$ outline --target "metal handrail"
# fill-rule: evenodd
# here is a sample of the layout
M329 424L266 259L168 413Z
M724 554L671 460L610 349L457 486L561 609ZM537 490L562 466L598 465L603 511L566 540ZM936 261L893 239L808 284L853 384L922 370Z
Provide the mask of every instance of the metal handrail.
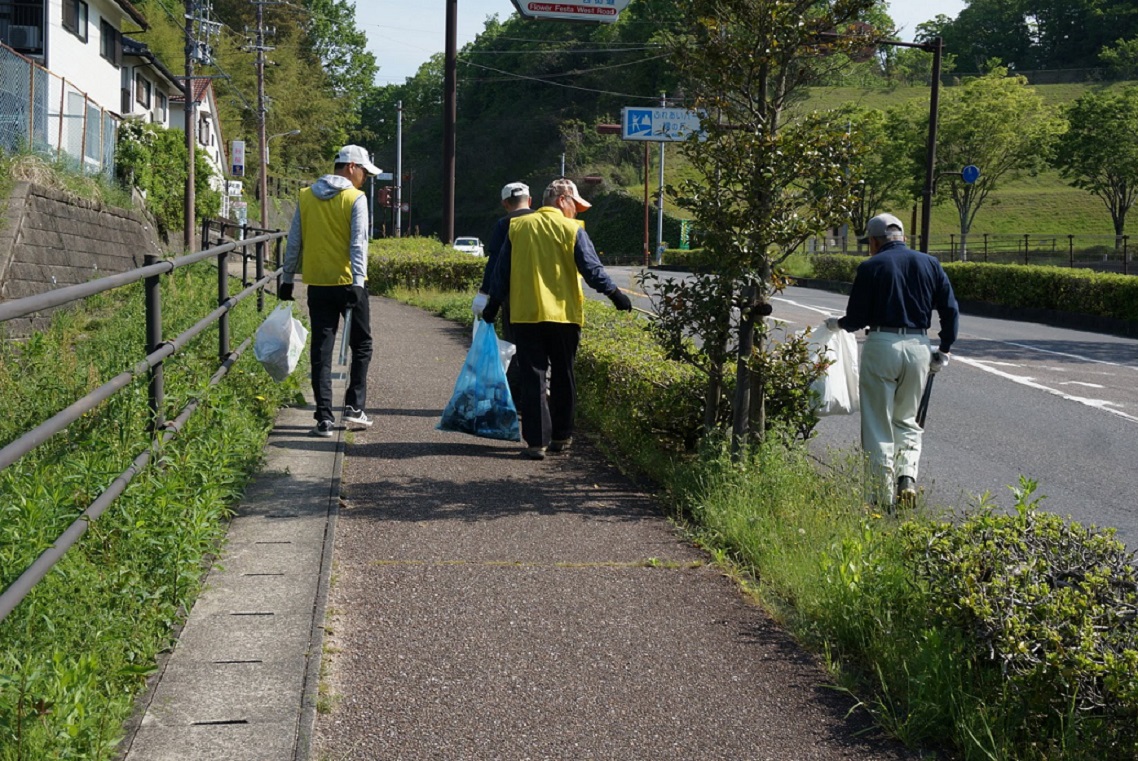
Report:
M161 377L165 360L174 355L214 323L219 323L220 366L208 385L216 386L252 342L249 338L235 351L229 351L228 314L237 304L256 294L258 311L264 310L263 288L278 277L279 270L265 274L264 257L266 244L275 240L279 263L280 243L286 234L278 231L239 241L235 241L95 280L0 304L0 322L21 317L148 279L148 286L156 286L158 278L179 268L217 257L219 272L219 306L172 340L161 341L161 304L156 288L147 287L146 297L148 352L145 358L0 449L0 470L5 469L129 385L144 373L150 372L153 439L148 449L137 456L133 462L13 583L0 594L0 623L13 610L126 488L132 479L146 467L154 451L176 436L201 401L192 399L173 422L167 423L161 419L164 405ZM227 294L227 256L239 248L247 259L247 246L255 246L258 279L234 297ZM210 222L203 224L203 243L209 240Z

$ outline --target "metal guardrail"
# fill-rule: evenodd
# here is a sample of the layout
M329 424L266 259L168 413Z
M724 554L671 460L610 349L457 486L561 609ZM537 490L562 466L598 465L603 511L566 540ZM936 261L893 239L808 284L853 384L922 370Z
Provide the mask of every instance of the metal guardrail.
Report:
M137 456L129 468L115 478L105 491L0 595L0 623L10 613L120 495L135 476L144 470L155 451L178 434L201 402L193 398L172 422L163 420L164 398L163 363L213 324L217 322L219 367L209 383L210 388L216 386L250 345L251 339L245 341L235 350L231 350L228 314L237 304L256 294L258 311L264 310L264 287L278 276L278 270L265 274L265 247L275 242L274 263L280 264L280 246L287 233L275 231L229 242L166 261L147 255L147 265L130 271L0 304L0 323L145 280L147 354L144 359L0 449L0 470L5 469L145 374L149 373L152 445ZM160 290L160 276L207 259L218 260L218 307L176 338L163 341ZM243 290L235 296L229 296L229 256L238 249L243 259ZM249 283L247 269L251 257L256 265L255 281ZM210 240L211 222L203 223L203 246ZM225 237L223 225L218 238Z

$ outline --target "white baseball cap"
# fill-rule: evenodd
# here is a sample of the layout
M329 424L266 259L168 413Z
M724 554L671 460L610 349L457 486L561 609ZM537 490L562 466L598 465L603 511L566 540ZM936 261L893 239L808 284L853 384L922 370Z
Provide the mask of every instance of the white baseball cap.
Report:
M368 152L360 146L356 145L346 145L340 149L335 160L335 164L355 164L363 168L370 175L377 175L382 171L371 162Z
M511 182L503 187L501 193L501 197L503 201L513 198L530 197L530 190L528 186L521 182Z

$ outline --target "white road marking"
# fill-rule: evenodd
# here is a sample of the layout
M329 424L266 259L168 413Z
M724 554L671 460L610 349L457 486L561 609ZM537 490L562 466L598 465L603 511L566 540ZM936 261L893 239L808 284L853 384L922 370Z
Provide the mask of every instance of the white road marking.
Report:
M1099 384L1085 382L1075 381L1061 382L1059 385L1077 385L1091 388L1102 389L1106 387Z
M1114 408L1115 403L1109 401L1075 396L1039 383L1030 378L1018 376L996 369L986 362L979 360L973 360L954 353L953 357L960 362L1013 382L1051 394L1067 400L1076 402L1092 408L1103 410L1133 422L1138 422L1138 418Z

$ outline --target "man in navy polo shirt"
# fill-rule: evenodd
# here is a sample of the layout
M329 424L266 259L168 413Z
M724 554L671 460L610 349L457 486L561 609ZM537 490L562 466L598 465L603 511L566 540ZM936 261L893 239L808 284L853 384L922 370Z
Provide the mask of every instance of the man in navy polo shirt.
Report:
M910 506L915 499L923 430L915 419L928 373L936 373L948 364L951 348L958 334L958 306L951 284L938 259L907 247L902 222L891 214L881 214L868 221L865 236L858 241L869 245L870 257L858 266L844 317L826 319L827 328L852 331L868 328L860 362L861 443L870 465L870 501L889 506L894 500ZM934 351L927 335L934 308L938 314L940 326L938 348Z

